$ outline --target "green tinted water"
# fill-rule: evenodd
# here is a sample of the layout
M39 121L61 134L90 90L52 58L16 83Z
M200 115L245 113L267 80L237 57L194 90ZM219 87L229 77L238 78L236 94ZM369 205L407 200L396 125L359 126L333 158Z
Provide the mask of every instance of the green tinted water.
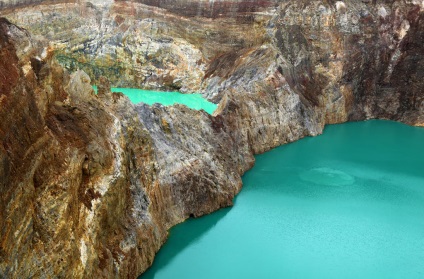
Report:
M176 104L176 103L183 104L190 108L198 110L202 109L211 114L213 113L217 106L216 104L210 102L203 98L201 94L184 94L177 92L165 92L146 90L130 88L111 88L112 92L121 92L127 96L128 96L131 101L136 104L142 102L151 105L155 103L159 103L163 105L168 106ZM97 88L94 86L95 91L97 92Z
M244 188L236 199L234 207L197 219L192 219L171 229L169 240L159 252L152 267L141 278L169 279L266 278L424 278L424 129L386 121L369 121L329 126L321 136L301 140L258 156L255 167L243 176Z

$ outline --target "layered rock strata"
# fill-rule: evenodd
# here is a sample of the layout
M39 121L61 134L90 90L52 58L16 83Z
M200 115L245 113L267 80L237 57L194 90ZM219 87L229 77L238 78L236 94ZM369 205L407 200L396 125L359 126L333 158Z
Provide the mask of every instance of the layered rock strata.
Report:
M233 197L241 188L240 174L234 158L238 155L229 135L215 124L215 118L203 111L191 110L183 106L169 107L140 105L136 107L122 94L111 93L107 83L99 85L99 95L94 95L88 76L82 70L69 75L48 55L41 60L42 52L24 30L1 19L1 93L0 160L1 164L0 277L12 278L135 278L151 264L155 254L167 237L167 229L191 216L199 216L232 204Z
M232 17L222 17L215 19L200 17L185 17L170 12L166 9L133 2L123 2L95 4L95 2L86 2L82 3L64 3L52 5L29 6L18 9L8 9L0 12L10 20L31 31L32 34L44 37L50 48L55 50L56 56L60 63L70 70L83 69L96 83L100 76L107 76L115 87L140 87L154 89L179 90L186 92L197 92L203 88L203 81L208 61L216 56L229 51L263 43L264 35L262 26L270 16L265 11L255 17L251 14L241 16L238 12Z
M2 19L0 31L0 119L0 194L0 275L7 278L134 278L151 264L155 254L166 238L167 229L190 216L200 216L230 204L241 187L240 175L254 164L253 155L302 137L321 133L325 124L373 118L391 119L422 127L424 120L424 42L423 3L416 1L287 1L259 6L250 11L237 7L242 1L227 1L229 9L215 15L209 9L196 14L181 11L189 1L125 2L47 4L3 11L9 19L22 24L36 34L30 39L28 32ZM122 94L111 94L101 75L107 75L114 85L143 86L155 88L178 88L188 91L200 90L208 99L220 104L213 116L178 105L173 107L133 105ZM83 68L88 74L78 71L70 75L57 64L52 55L70 69ZM90 78L101 84L98 97L91 92Z
M423 3L419 1L285 1L281 2L275 1L158 1L142 0L135 2L128 1L106 2L74 2L38 5L15 9L9 8L0 13L45 39L61 64L70 70L83 69L97 83L100 76L108 76L113 86L139 87L155 89L179 90L185 92L201 92L218 104L225 89L245 90L237 84L249 84L247 91L252 91L253 78L240 76L240 71L256 69L263 76L272 64L273 71L279 71L292 90L301 97L303 102L320 107L320 124L379 117L401 120L411 124L423 122L418 113L404 115L406 110L421 111L423 106L420 94L422 87L422 53L421 42ZM267 48L268 61L260 67L253 64L264 58L248 56L258 54L261 48ZM217 10L222 11L215 16L209 15ZM251 76L259 81L258 75L252 72Z

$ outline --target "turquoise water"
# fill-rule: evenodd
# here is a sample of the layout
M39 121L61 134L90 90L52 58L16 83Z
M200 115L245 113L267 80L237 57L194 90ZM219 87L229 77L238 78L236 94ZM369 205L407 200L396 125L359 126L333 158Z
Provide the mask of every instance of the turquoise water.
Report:
M142 102L151 105L155 103L159 103L166 106L170 106L176 104L176 103L183 104L190 108L198 110L202 109L211 114L213 113L217 106L216 104L210 102L203 98L201 94L184 94L177 92L165 92L145 90L140 89L128 88L111 88L112 92L121 92L127 96L128 96L131 101L136 104ZM95 91L97 92L97 88L94 86Z
M173 228L168 241L159 252L152 267L141 278L169 279L264 278L386 278L424 278L424 129L387 121L369 121L328 126L322 136L304 139L278 148L258 156L255 167L243 176L244 188L235 200L235 206L198 219L191 219Z

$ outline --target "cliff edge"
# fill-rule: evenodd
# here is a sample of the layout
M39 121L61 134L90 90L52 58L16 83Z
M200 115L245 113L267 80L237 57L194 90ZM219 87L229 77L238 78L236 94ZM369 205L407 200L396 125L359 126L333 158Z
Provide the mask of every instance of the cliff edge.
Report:
M190 1L103 2L43 2L36 5L9 6L0 12L5 18L0 19L0 253L0 278L135 278L151 265L155 254L166 239L169 228L191 216L197 217L229 205L242 186L240 176L255 163L253 155L299 138L320 134L326 124L375 118L390 119L418 126L424 126L424 16L422 3L417 1L261 1L262 5L240 1L230 1L215 14L200 0L197 14L193 9L180 12ZM110 86L103 76L107 76L113 85L140 86L198 91L219 105L213 116L181 105L171 106L133 104L122 94L110 92ZM97 96L90 87L93 81L99 85L100 91Z

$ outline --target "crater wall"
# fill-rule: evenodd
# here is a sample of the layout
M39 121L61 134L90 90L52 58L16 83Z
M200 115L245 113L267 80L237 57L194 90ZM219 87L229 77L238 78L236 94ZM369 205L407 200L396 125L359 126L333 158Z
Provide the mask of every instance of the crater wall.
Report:
M191 216L200 216L231 204L233 198L241 188L241 175L255 163L253 155L301 138L320 134L326 124L377 118L390 119L418 126L424 126L424 27L423 3L419 1L283 1L275 2L213 1L229 8L217 14L211 14L206 2L170 1L118 2L91 2L44 3L40 5L16 6L1 10L0 39L0 125L0 277L13 278L134 278L151 265L155 254L166 239L169 228ZM101 76L108 76L112 85L201 92L207 98L219 104L213 116L178 105L173 107L134 105L123 95L110 93L108 82ZM94 95L90 86L92 82L99 84L100 94Z

